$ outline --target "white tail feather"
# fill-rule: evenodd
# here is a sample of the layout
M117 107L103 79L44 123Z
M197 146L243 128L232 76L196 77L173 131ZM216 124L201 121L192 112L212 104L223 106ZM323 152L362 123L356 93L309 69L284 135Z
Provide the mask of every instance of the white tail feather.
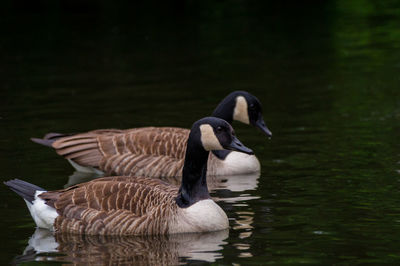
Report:
M35 199L31 204L29 201L25 200L26 203L33 219L38 227L48 229L54 231L54 227L53 225L55 220L58 215L57 211L53 208L47 205L44 200L38 197L41 193L46 192L44 191L36 191L35 195Z

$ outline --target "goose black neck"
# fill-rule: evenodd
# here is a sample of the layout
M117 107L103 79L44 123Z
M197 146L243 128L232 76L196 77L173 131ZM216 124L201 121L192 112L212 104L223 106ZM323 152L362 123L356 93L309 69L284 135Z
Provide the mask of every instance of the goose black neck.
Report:
M191 142L190 137L189 138L185 158L182 176L182 181L176 201L179 207L184 208L188 207L200 200L206 199L210 198L206 178L207 168L207 164L209 152L204 149L201 145Z
M218 105L212 114L213 117L215 117L223 119L229 123L231 125L233 121L233 117L234 109L236 105L236 97L243 94L245 92L239 91L235 91L224 98ZM223 160L232 152L227 150L226 150L223 150L219 151L212 151L212 152L218 159Z
M236 100L236 94L230 94L221 101L212 114L213 117L217 117L223 119L229 123L232 124L233 118L233 114L236 103L235 98Z

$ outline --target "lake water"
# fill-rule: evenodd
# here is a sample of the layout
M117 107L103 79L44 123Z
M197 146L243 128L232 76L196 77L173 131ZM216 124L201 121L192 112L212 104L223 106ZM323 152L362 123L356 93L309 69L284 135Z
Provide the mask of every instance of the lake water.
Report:
M221 99L233 90L246 90L257 96L263 104L264 119L274 135L270 141L257 130L239 123L233 123L240 140L254 150L262 165L260 176L226 177L211 194L230 217L230 230L216 233L159 237L108 238L79 236L54 236L43 230L35 231L35 226L22 199L4 186L0 187L1 239L0 264L40 261L40 265L69 262L80 264L167 264L211 262L228 265L267 264L398 264L400 260L400 25L400 4L396 1L333 1L258 1L178 1L161 4L150 1L120 5L101 1L42 1L33 5L30 1L16 1L6 4L1 17L0 60L0 180L20 178L50 190L62 188L75 178L81 181L90 177L76 177L70 165L51 150L30 142L29 137L39 137L48 132L80 132L101 128L128 128L146 126L176 126L188 128L196 119L210 114Z

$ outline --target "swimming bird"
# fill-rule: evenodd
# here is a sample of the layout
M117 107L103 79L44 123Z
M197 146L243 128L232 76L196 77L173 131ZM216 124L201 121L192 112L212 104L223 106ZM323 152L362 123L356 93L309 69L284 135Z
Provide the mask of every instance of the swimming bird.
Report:
M49 133L43 139L31 138L34 142L48 146L53 147L57 153L67 159L80 172L93 172L99 174L157 177L179 177L182 172L187 139L189 135L189 129L170 127L145 127L122 130L114 129L103 129L77 134L68 135L56 133ZM223 99L211 115L225 120L230 124L234 120L257 127L269 137L273 136L263 120L261 102L253 95L244 91L234 91ZM208 175L239 175L260 172L260 164L255 155L250 155L232 151L221 150L223 151L213 151L209 158L208 169Z
M198 120L193 124L188 139L180 188L157 179L141 177L129 177L123 176L98 178L92 181L75 185L66 189L51 191L47 191L37 186L21 180L16 179L4 182L10 189L23 197L37 226L59 232L95 235L152 235L194 232L202 232L223 230L229 227L228 219L224 211L210 198L206 178L207 164L209 151L227 149L249 154L253 154L252 150L246 147L236 138L233 130L229 123L221 119L213 117L209 117Z

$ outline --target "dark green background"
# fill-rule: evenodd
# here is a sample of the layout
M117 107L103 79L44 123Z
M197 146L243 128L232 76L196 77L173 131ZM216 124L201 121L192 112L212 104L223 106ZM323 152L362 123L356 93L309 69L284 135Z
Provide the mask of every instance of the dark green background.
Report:
M0 180L20 178L49 189L62 188L73 169L52 151L30 142L32 136L39 137L50 131L77 132L100 128L125 128L154 125L189 127L194 120L210 114L221 99L234 89L248 90L258 97L263 104L265 121L275 136L268 141L260 132L240 124L234 123L239 138L255 151L263 167L257 189L243 192L218 191L215 195L224 198L248 195L261 197L239 204L221 203L230 218L238 219L240 211L253 213L252 234L246 238L240 238L241 229L232 228L217 263L326 264L367 264L398 263L400 259L399 123L400 117L400 5L399 1L338 0L334 1L163 1L119 1L5 1L0 12ZM3 240L0 256L0 264L8 263L23 251L34 229L34 224L22 200L4 186L0 188L0 236ZM245 251L237 249L241 245L247 247Z

